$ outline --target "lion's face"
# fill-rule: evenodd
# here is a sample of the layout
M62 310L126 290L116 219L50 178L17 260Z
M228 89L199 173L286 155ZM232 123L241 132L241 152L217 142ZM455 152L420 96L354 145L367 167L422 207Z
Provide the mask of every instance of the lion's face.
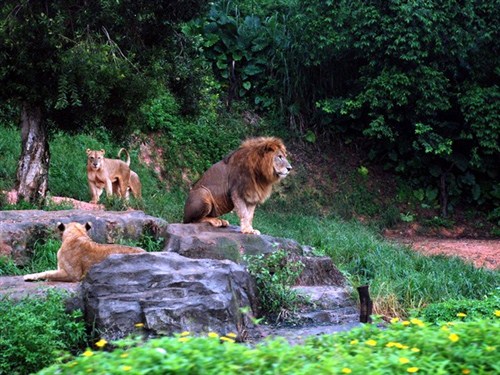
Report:
M104 158L105 150L99 150L101 151L87 149L88 161L88 166L92 168L93 169L97 170L101 168Z
M280 150L278 150L275 154L273 160L273 166L275 174L278 178L278 179L282 179L286 177L288 175L292 168L291 164L290 164L286 158L286 155Z

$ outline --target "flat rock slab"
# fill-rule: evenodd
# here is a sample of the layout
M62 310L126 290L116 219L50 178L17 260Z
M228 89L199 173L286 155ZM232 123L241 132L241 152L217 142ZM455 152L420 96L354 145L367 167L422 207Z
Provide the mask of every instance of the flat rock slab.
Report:
M74 222L84 223L91 222L92 228L89 233L96 242L103 243L112 243L121 238L136 239L147 233L156 237L162 236L167 224L166 220L147 215L141 211L123 211L117 212L109 211L64 210L60 211L24 210L20 211L0 211L0 255L10 256L17 264L21 265L28 261L35 242L44 239L55 236L57 222L65 223Z
M305 248L293 240L262 235L242 234L239 227L235 226L231 226L223 228L217 228L205 223L200 224L169 224L166 233L166 246L164 251L170 251L191 258L229 259L238 263L244 263L243 255L255 255L271 253L280 250L299 255L304 255Z

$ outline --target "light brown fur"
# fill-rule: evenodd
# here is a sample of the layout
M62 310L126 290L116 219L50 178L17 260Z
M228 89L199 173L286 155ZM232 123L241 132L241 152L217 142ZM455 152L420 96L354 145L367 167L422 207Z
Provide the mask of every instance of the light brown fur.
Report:
M57 228L63 232L62 239L62 244L57 254L57 263L58 269L34 274L24 275L24 281L31 281L45 279L51 281L79 282L87 273L92 266L102 261L112 254L122 254L141 253L146 252L140 248L114 244L100 244L93 241L86 232L91 228L90 222L83 225L75 222L67 224L58 223Z
M127 189L125 196L125 199L129 200L129 192L131 191L135 198L137 199L141 199L142 195L141 191L142 187L139 177L133 170L130 170L130 176ZM119 185L117 181L116 181L112 183L113 194L118 195L119 195Z
M216 227L223 227L229 225L228 221L218 218L234 209L239 218L242 233L261 234L258 230L253 229L252 224L255 207L266 200L272 192L272 185L288 175L292 168L286 158L286 148L280 139L272 137L260 137L247 140L235 151L208 169L194 186L190 193L185 205L184 214L184 223L207 222Z
M117 183L116 194L124 199L127 195L127 191L129 184L131 172L129 167L130 163L130 157L127 151L122 148L117 155L120 156L121 152L125 151L127 155L127 162L116 159L109 159L104 157L105 153L104 149L98 151L87 149L87 175L91 198L90 203L98 203L101 194L104 188L108 197L113 196L113 183Z

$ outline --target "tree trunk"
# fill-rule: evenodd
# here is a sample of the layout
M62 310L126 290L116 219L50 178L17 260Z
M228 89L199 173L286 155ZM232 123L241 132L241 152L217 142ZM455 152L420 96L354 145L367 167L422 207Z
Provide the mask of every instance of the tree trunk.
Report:
M21 110L21 126L22 146L21 155L18 163L17 174L16 189L20 198L26 201L35 202L45 197L48 185L48 171L50 155L47 135L47 131L43 125L42 120L42 112L40 107L34 106L24 103Z

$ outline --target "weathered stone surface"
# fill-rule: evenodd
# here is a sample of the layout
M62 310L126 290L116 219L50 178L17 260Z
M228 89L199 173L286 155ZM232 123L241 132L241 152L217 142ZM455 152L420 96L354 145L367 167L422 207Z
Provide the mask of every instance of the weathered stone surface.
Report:
M28 297L39 297L45 295L48 290L56 290L64 292L68 294L67 307L69 310L84 309L83 301L79 292L79 283L59 282L33 282L29 283L24 281L22 276L5 276L0 278L0 300L3 298L7 298L15 300L19 300Z
M29 259L34 243L54 235L57 222L78 222L82 223L91 222L92 228L89 234L96 242L105 243L111 243L120 238L137 239L144 233L161 236L165 229L167 222L161 219L147 215L141 211L126 211L122 212L102 211L68 210L58 211L25 210L21 211L0 211L0 254L11 256L17 264L23 264Z
M166 244L165 251L175 252L179 254L190 258L229 259L239 263L243 263L243 255L254 255L271 253L281 249L293 254L302 255L304 252L304 248L294 240L273 237L266 235L255 235L243 234L239 231L239 227L231 226L224 228L217 228L205 223L200 224L172 224L168 225L166 233Z
M150 335L179 333L183 331L200 332L214 331L222 334L241 331L251 323L240 313L240 308L248 306L254 310L255 302L251 279L243 267L227 260L190 259L171 252L169 253L151 253L132 255L114 255L92 268L88 275L82 282L82 294L86 309L85 313L87 321L92 324L109 339L122 337L136 330L135 323L143 323L145 331Z

